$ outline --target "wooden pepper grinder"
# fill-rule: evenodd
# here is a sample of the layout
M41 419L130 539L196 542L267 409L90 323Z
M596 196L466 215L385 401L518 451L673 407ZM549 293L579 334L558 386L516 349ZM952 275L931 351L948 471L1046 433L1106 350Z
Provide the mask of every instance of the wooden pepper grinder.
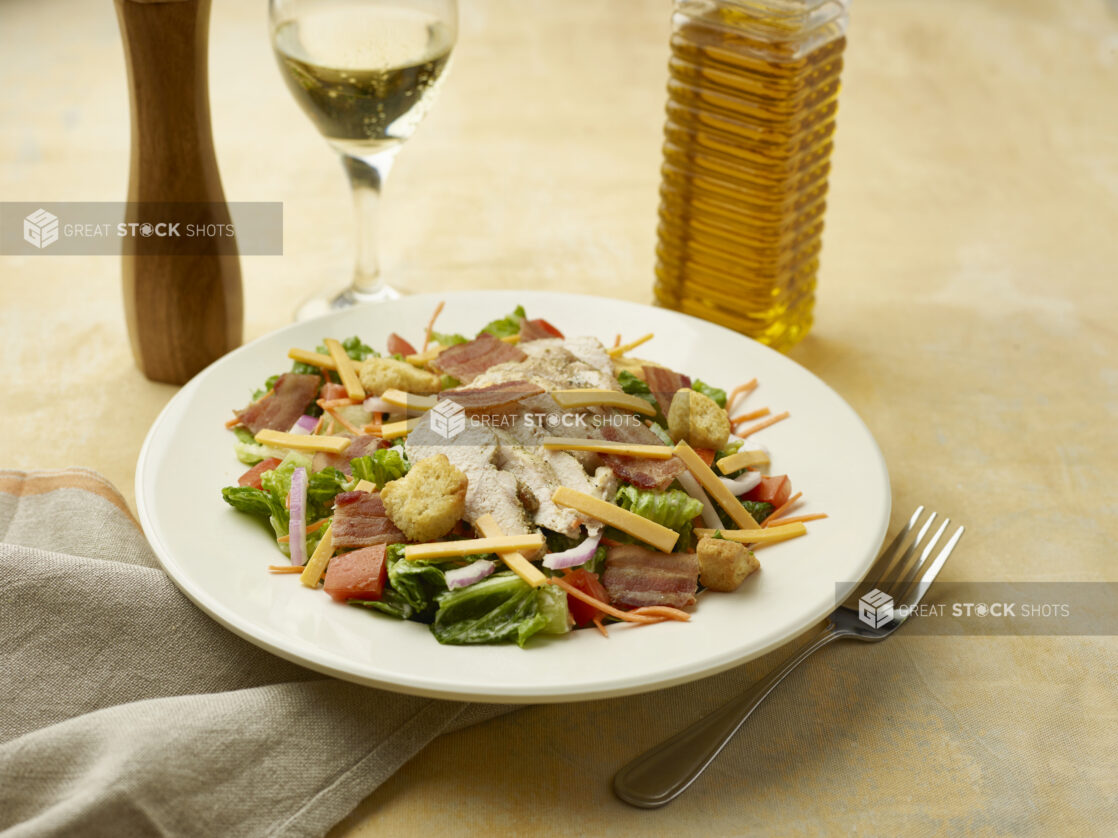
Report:
M114 0L125 51L130 93L132 129L127 222L153 221L151 205L161 204L178 220L204 224L231 224L214 153L209 107L207 58L210 0ZM126 318L134 357L143 374L156 381L180 384L242 342L243 304L240 267L235 242L183 239L138 236L127 239L123 259L123 284Z

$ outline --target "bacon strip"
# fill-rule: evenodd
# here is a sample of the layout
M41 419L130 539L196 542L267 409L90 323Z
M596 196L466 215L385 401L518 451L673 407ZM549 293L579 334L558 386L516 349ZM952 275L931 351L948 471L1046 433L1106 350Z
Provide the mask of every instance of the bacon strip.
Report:
M689 377L663 367L644 365L642 369L645 379L664 416L668 415L672 399L677 391L682 388L687 389L691 388L691 381Z
M312 470L316 472L332 466L348 476L352 476L352 468L350 464L353 459L364 456L370 455L379 448L387 447L391 444L379 436L370 434L365 434L355 437L345 451L338 454L319 452L315 453L312 462Z
M406 542L407 538L389 519L379 493L355 491L340 493L335 497L332 530L334 547L340 549L365 547L380 544Z
M491 367L501 363L524 360L527 356L515 346L506 343L488 333L484 333L470 342L450 347L429 362L429 366L437 372L450 375L466 384Z
M237 413L238 421L254 434L261 430L268 429L286 432L306 410L316 396L321 380L319 375L287 373L279 378L269 396L262 397Z
M474 389L464 388L443 391L438 394L439 400L450 399L469 412L480 411L489 411L512 406L522 399L544 393L543 388L526 381L511 381Z
M618 478L644 489L665 490L686 467L677 457L661 460L608 454L601 456L602 462L610 467ZM662 441L641 422L618 412L610 416L611 421L604 423L601 428L601 438L611 441L653 445L663 445Z
M691 553L679 553L665 554L633 545L623 545L609 549L602 581L613 602L637 608L656 606L686 607L695 604L699 569L698 555Z

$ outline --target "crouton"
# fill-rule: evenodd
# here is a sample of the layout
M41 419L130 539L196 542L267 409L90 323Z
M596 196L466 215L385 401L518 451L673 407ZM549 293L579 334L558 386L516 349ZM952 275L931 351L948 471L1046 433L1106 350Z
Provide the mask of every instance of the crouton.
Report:
M418 461L404 477L388 482L381 492L381 498L390 520L413 542L428 542L447 534L464 514L468 479L462 472L451 464L445 454L438 454Z
M725 411L706 395L683 387L674 394L668 413L668 430L673 440L677 442L685 438L693 448L704 448L717 451L726 445L731 431L730 421Z
M745 578L761 567L751 550L739 543L727 540L705 537L699 540L697 551L700 567L700 582L710 590L729 592L737 589Z
M369 358L362 364L360 372L361 383L369 395L381 395L389 389L397 389L409 393L420 395L430 395L440 391L440 377L430 372L418 368L409 363L391 358Z

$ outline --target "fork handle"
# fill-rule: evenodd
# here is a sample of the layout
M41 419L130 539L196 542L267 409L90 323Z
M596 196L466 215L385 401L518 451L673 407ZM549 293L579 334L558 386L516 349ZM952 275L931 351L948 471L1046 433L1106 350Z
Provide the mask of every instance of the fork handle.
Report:
M613 783L614 792L623 801L641 808L657 808L670 802L685 791L713 761L750 715L782 680L813 653L842 635L829 621L810 642L790 657L776 670L743 694L633 760L616 773Z

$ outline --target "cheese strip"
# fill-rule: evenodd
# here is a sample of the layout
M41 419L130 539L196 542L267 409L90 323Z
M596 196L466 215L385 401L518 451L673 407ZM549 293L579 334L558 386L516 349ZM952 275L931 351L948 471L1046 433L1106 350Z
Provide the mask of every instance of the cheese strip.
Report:
M367 397L353 363L342 346L336 339L328 338L324 341L331 357L334 361L342 384L346 389L347 394L351 400L363 400Z
M328 525L321 539L300 576L300 581L305 587L316 588L324 573L334 551L331 525Z
M352 491L376 492L376 485L368 480L360 480Z
M520 553L515 552L497 552L504 564L525 582L533 587L539 587L547 583L547 577ZM476 520L474 526L484 537L491 538L503 536L504 532L492 515L487 513Z
M671 529L649 520L632 512L588 494L565 487L559 487L553 494L552 499L554 503L571 508L585 515L612 526L655 547L662 552L670 552L678 539L678 533Z
M291 348L288 352L288 357L293 360L306 364L324 369L332 370L336 370L337 366L335 361L331 356L297 348Z
M727 513L740 529L759 529L758 524L740 502L697 454L686 441L680 441L673 451L683 462L707 492Z
M544 546L544 539L542 535L538 534L511 535L409 545L405 547L404 558L411 560L460 557L473 554L496 553L526 550L534 552Z
M435 358L449 347L438 344L425 351L411 355L405 356L405 361L414 365L420 366L424 366L431 360Z
M415 417L407 420L389 423L385 424L381 426L381 437L385 439L393 439L405 436L411 432L417 425L421 421L422 417Z
M619 391L595 389L580 389L578 390L559 390L551 392L551 396L560 407L566 408L577 408L593 406L609 406L623 408L650 416L656 416L656 409L648 402L636 396Z
M411 394L397 389L388 389L380 396L385 402L411 410L425 411L434 407L437 402L437 397L432 395L427 396Z
M698 537L711 536L720 531L724 539L746 544L754 544L773 543L801 536L807 533L806 526L801 522L793 523L766 528L740 529L699 529L693 530Z
M507 343L515 345L519 343L520 339L519 333L518 334L510 335L500 338L501 341Z
M628 352L652 339L655 334L649 333L637 339L637 340L608 349L607 352L611 357L616 358L624 355Z
M586 451L663 460L670 459L674 454L672 448L664 445L635 444L602 440L577 439L558 437L545 437L542 441L543 448L551 450L567 450Z
M270 446L308 452L340 453L348 447L352 441L349 437L333 436L320 436L305 434L300 435L265 429L256 434L255 439L258 443Z
M745 468L760 465L766 465L770 463L769 455L765 452L760 450L748 451L743 450L722 458L716 462L722 474L729 474Z

